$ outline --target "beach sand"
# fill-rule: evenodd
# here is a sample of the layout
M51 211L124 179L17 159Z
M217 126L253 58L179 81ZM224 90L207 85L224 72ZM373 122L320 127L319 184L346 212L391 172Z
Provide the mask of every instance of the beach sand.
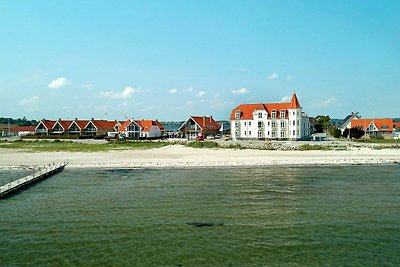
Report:
M400 163L400 149L386 149L376 150L368 148L353 148L342 151L331 150L327 151L286 151L274 150L276 151L244 149L246 150L222 149L199 149L191 148L180 145L171 145L165 147L146 150L130 150L87 153L81 152L29 152L21 150L0 149L0 168L5 169L22 167L23 166L41 166L64 161L68 161L68 168L164 168L173 167L177 168L186 167L212 167L259 166L288 165L305 166L324 165L347 165L370 164L387 164Z

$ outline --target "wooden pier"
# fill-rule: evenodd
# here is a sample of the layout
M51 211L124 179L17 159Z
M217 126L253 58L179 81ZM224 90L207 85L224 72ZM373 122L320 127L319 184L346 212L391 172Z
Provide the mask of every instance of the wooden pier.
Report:
M63 170L68 163L66 162L60 163L46 166L45 165L43 169L39 169L31 175L26 176L6 184L0 187L0 198L4 198L9 196L34 184L49 177L54 174L59 172Z

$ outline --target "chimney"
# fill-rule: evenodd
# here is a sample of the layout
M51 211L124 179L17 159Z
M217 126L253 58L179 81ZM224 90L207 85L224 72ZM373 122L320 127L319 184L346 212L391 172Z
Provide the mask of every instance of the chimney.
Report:
M61 121L61 118L58 118L58 121Z
M94 121L94 118L91 118L91 121Z
M77 119L79 118L75 118L75 121L79 120Z

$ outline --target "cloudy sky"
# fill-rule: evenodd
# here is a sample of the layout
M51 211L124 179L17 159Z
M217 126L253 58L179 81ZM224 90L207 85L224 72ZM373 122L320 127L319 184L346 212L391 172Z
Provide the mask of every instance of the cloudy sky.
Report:
M300 1L273 0L249 1L186 0L182 1L59 1L36 0L32 1L0 1L0 117L26 117L30 119L51 118L90 118L123 119L127 117L166 120L183 120L190 115L212 115L218 119L228 119L231 109L242 103L286 101L295 90L305 111L311 116L327 114L334 118L342 118L353 110L369 117L400 117L400 1L371 1L367 0L323 1L316 0Z

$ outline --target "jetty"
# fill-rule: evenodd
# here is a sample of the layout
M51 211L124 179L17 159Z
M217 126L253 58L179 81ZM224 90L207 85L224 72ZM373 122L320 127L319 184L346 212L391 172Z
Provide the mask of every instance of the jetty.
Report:
M61 172L68 163L64 161L63 163L59 163L51 165L45 166L41 170L40 168L31 175L26 176L22 178L15 180L0 187L0 198L4 198L9 196L32 185L49 177L56 173Z

